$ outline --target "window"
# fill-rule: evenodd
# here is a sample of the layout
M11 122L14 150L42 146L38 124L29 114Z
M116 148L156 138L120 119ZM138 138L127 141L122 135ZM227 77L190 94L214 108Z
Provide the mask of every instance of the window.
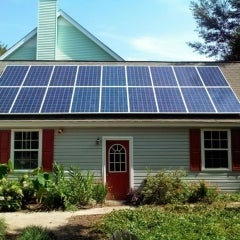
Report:
M22 131L16 130L17 131L12 131L12 148L11 158L13 162L14 169L17 170L31 170L36 168L41 165L41 152L40 150L41 146L41 142L42 136L41 131L37 130L26 131Z
M126 150L123 146L119 144L116 144L112 146L111 147L109 150L109 172L125 172L127 171L126 166L127 161L126 160Z
M230 158L231 160L230 151L230 131L226 130L203 130L202 133L202 157L203 155L202 168L205 169L215 169L213 170L220 169L218 170L225 169L230 169Z

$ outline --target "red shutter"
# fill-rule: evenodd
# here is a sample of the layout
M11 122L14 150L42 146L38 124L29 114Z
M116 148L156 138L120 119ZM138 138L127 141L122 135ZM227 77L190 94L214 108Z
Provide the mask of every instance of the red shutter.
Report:
M11 135L11 131L9 130L4 130L0 131L0 163L8 163L8 162L10 159L10 149Z
M201 171L201 138L200 129L190 129L189 133L190 149L190 170L193 171Z
M232 170L235 171L240 171L240 129L232 129L231 134L231 139L232 155Z
M43 136L42 141L43 139L42 146L42 166L44 171L48 172L52 171L53 167L54 151L54 130L52 129L44 129L43 132Z

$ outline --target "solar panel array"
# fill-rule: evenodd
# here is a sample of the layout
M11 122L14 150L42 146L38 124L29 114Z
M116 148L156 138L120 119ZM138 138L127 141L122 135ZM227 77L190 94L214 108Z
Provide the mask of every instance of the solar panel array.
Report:
M125 65L117 66L113 65L103 66L72 65L32 66L7 66L0 78L0 114L44 114L77 113L81 114L90 113L240 113L240 103L218 66L131 66Z

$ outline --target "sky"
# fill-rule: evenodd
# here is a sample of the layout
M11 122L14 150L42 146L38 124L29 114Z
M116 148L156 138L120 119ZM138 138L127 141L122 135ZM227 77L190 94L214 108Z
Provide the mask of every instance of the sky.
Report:
M124 59L130 61L211 61L208 58L195 52L186 43L200 40L196 31L196 24L190 9L190 0L58 0L58 7L64 11L101 41ZM38 6L38 0L1 0L0 23L0 42L10 47L21 39L37 26L37 22L38 14L37 10Z

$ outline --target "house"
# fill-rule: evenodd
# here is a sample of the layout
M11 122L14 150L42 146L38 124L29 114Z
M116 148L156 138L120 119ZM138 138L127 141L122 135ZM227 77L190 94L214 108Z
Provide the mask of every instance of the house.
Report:
M39 0L38 21L38 27L33 30L24 37L8 50L4 55L0 56L0 60L59 60L92 61L123 61L123 59L78 23L63 11L58 9L57 0Z
M125 197L130 189L138 187L150 168L154 172L163 169L183 169L187 171L187 180L198 180L202 179L217 185L224 191L237 191L240 187L240 106L238 98L240 97L239 79L240 73L240 63L188 63L140 62L43 62L33 61L29 62L1 61L0 66L1 77L0 82L0 161L5 162L11 159L16 172L31 170L38 166L43 166L46 171L51 171L53 160L67 167L73 165L94 172L95 177L101 179L111 187L111 192L116 199Z
M130 190L139 186L147 173L147 169L151 169L153 173L163 169L171 170L182 169L187 172L186 180L191 181L205 180L220 187L222 191L240 191L240 186L240 74L240 63L236 62L192 62L127 62L123 60L85 31L89 41L94 40L97 48L104 50L104 54L98 55L98 50L83 53L78 44L74 45L78 51L76 58L71 55L72 51L64 44L59 44L62 40L58 39L52 46L52 40L46 38L51 36L55 29L42 26L42 31L50 31L41 33L41 20L37 29L8 51L0 62L0 162L5 164L10 158L16 174L28 171L42 165L45 171L51 171L54 160L66 167L73 165L85 171L90 170L99 179L108 184L110 196L116 199L124 199ZM76 29L76 42L83 29L63 12L58 10L57 24L58 29L65 25L69 32ZM39 0L40 12L39 16L50 8L49 17L55 12L56 0ZM61 29L54 34L61 35ZM105 59L106 54L109 58Z

